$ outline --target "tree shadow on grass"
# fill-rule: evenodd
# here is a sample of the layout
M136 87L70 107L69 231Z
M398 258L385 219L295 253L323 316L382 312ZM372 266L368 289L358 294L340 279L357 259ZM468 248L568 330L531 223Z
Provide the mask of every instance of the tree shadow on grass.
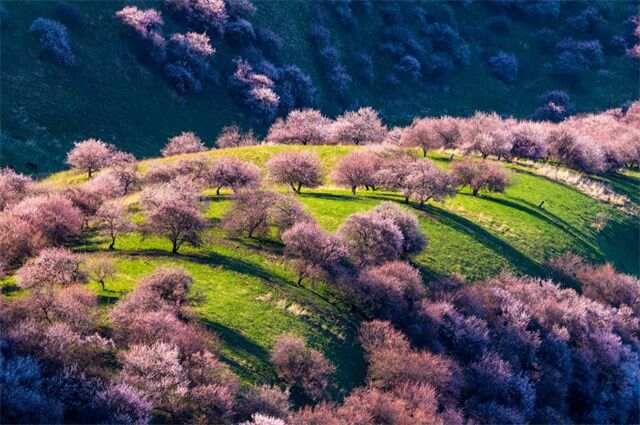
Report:
M617 270L640 277L640 220L636 217L631 217L625 216L621 219L609 220L607 224L598 235L598 242L607 260L611 262Z
M519 271L535 276L543 276L546 274L545 270L541 265L519 251L506 242L492 234L478 225L467 219L432 205L428 205L420 211L426 211L436 218L441 223L452 228L457 231L468 235L503 257Z
M484 196L483 199L523 212L537 219L545 222L555 227L568 234L579 241L588 250L592 250L595 248L592 244L588 242L589 236L584 233L572 225L545 210L533 205L529 202L519 198L511 198L519 202L514 202L509 200ZM468 196L470 195L462 194Z
M202 319L202 323L211 331L215 332L223 342L225 346L234 348L231 350L239 359L224 352L221 355L222 360L230 366L234 372L245 378L255 380L256 376L261 381L266 383L275 381L275 375L273 370L269 363L269 352L253 341L236 330L217 322L206 319Z
M167 251L156 249L144 249L140 250L120 250L119 252L125 255L133 257L154 257L178 260L188 260L195 263L211 266L221 266L228 270L241 274L250 275L261 279L270 283L282 284L287 282L271 273L260 266L253 263L211 252L200 254L191 254L189 253L173 255Z

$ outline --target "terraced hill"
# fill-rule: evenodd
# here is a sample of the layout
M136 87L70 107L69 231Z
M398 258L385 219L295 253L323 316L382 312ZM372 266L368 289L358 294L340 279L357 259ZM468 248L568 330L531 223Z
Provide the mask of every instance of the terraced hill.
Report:
M296 273L282 255L282 244L274 239L231 238L219 226L219 219L231 204L229 192L216 197L213 191L204 191L202 205L210 222L203 246L196 248L185 247L180 255L172 257L168 241L131 233L118 240L117 251L107 252L108 242L92 234L74 250L87 257L106 252L117 260L117 274L104 291L96 281L89 284L98 294L105 310L134 287L137 280L161 265L174 264L183 267L193 275L195 282L191 296L196 302L196 311L204 323L219 334L224 344L223 357L246 381L269 382L274 376L268 361L268 352L276 337L285 332L292 332L303 336L337 365L337 392L345 391L361 383L364 376L363 358L355 337L356 326L362 318L328 286L321 282L306 283L304 287L296 287ZM513 184L504 193L474 197L465 189L444 203L430 203L423 209L406 205L419 219L420 225L428 240L428 247L413 260L427 281L441 275L458 273L470 281L493 275L503 270L544 276L543 261L570 250L595 262L611 261L620 271L638 275L640 242L638 238L638 219L566 186L536 175L524 167L511 164ZM335 231L350 214L367 210L384 201L402 203L402 197L394 192L361 191L354 197L350 191L328 185L312 190L304 190L299 199L309 213L327 230ZM197 157L215 158L233 156L263 166L269 157L284 150L304 150L318 153L327 174L340 157L359 148L352 146L262 146L214 150L204 153L141 161L140 171L145 172L159 163ZM76 171L65 171L42 180L39 184L51 188L66 188L83 182L86 178ZM639 186L640 176L636 174L617 175L615 188L621 191ZM2 292L10 296L20 296L11 276L3 280ZM437 152L430 157L443 167L448 167L449 156ZM137 211L137 192L122 199L132 211Z

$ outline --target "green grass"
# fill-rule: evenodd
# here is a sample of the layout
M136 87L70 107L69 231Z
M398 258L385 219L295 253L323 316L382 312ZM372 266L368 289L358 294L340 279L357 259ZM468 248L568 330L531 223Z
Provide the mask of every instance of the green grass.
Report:
M186 268L194 277L195 283L191 295L195 302L195 311L205 324L220 335L223 345L223 357L243 379L253 382L270 382L275 378L268 362L268 352L277 336L288 331L303 336L314 347L324 352L337 365L336 390L338 394L362 382L364 369L362 354L354 338L359 319L345 302L322 282L306 283L304 288L297 287L292 267L282 256L282 246L276 239L258 240L229 237L219 226L219 220L231 205L228 193L217 197L207 191L208 197L203 209L211 225L206 232L203 246L198 248L184 247L180 256L171 256L169 241L132 233L118 240L116 252L107 253L117 259L118 272L113 280L107 282L107 291L102 291L96 282L90 283L106 309L133 288L138 280L161 265L175 265ZM368 210L385 201L396 202L416 214L429 243L426 249L411 261L423 271L426 282L438 276L459 273L470 281L493 275L503 270L545 276L544 261L567 251L575 252L595 262L609 261L622 271L639 275L640 242L638 238L638 219L624 214L569 187L532 174L523 167L511 165L513 183L504 194L485 194L475 198L466 189L444 203L430 203L423 209L404 204L398 193L360 190L355 197L347 190L327 185L314 190L304 189L298 198L308 212L328 231L335 231L350 214ZM319 154L326 174L341 156L358 147L312 146L260 146L212 151L197 155L149 160L140 164L143 170L164 162L199 156L214 158L225 155L235 156L263 167L269 157L283 150L308 150ZM79 173L69 171L53 175L42 181L42 185L60 188L79 183L83 179ZM106 251L107 241L90 234L84 243L73 248L87 256ZM10 276L0 281L5 296L19 295ZM436 153L429 156L444 168L449 166L448 155ZM597 228L593 225L597 216L604 214L609 218L605 227ZM633 174L608 179L632 179L638 177ZM135 206L135 193L129 200ZM544 200L544 208L537 207Z
M57 18L55 1L2 2L7 15L0 26L2 40L0 44L2 107L0 111L0 165L8 165L33 173L44 173L64 167L64 155L76 139L99 137L141 157L156 156L168 137L186 130L195 130L210 146L222 126L236 123L249 128L251 121L226 88L225 81L237 52L224 42L215 41L216 52L211 66L222 75L220 85L211 84L199 95L180 97L170 89L158 71L142 63L129 37L113 16L123 5L133 3L148 7L162 8L158 1L75 1L81 13L81 24L68 26L78 65L67 70L40 59L37 38L27 31L31 23L38 16ZM378 52L384 27L377 3L369 17L360 18L356 29L344 29L329 12L327 26L349 72L355 74L351 54L363 50L374 56L377 80L370 86L355 78L348 97L348 104L370 105L378 109L390 125L408 124L414 116L439 114L470 115L476 110L494 110L502 114L526 117L538 106L538 96L549 90L561 88L569 91L579 111L594 111L618 106L637 91L637 67L627 58L605 52L606 72L588 71L580 84L567 84L551 75L552 53L542 51L535 41L535 32L545 25L558 32L558 39L571 36L564 21L585 6L580 2L563 2L563 14L558 22L528 24L515 18L511 34L499 36L489 49L514 52L519 60L519 79L513 84L505 84L490 76L483 57L473 45L470 65L438 87L434 84L406 84L392 88L383 79L392 72L393 63ZM284 47L274 62L297 64L311 76L319 90L319 107L330 116L343 110L320 70L316 48L311 45L308 36L310 25L315 22L309 2L255 0L258 12L253 20L255 25L273 29L284 39ZM494 12L484 1L465 6L460 2L431 2L422 3L430 16L445 16L450 8L461 30L483 25ZM609 10L608 30L613 34L622 34L622 23L629 14L630 1L606 2L600 4ZM166 34L188 30L163 10ZM470 30L464 36L471 44L478 40L477 34ZM409 15L409 26L418 34L420 29ZM419 35L419 41L428 49L428 41ZM265 131L257 125L258 134Z

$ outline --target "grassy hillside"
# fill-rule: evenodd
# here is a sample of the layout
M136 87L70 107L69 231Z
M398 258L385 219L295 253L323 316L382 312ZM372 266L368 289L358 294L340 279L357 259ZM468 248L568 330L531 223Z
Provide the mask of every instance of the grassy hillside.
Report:
M226 88L226 81L232 66L231 59L239 53L224 41L214 43L217 50L211 65L221 75L219 84L208 84L202 93L185 97L175 93L156 69L141 62L121 25L114 18L114 12L127 3L163 9L166 34L187 29L170 17L159 1L134 2L112 1L74 1L78 14L68 26L77 64L70 68L63 68L41 59L37 39L28 29L32 21L40 16L64 20L58 11L58 1L30 1L26 2L3 2L0 49L2 106L0 113L0 165L9 165L35 174L62 168L65 154L74 140L96 136L143 157L156 155L166 138L183 130L194 130L210 145L221 127L235 122L246 127L251 125L249 118ZM605 50L605 68L585 73L582 84L570 85L552 76L549 68L554 54L541 50L535 40L535 31L548 24L560 39L571 35L564 22L584 8L583 2L563 2L561 15L556 22L540 24L514 18L511 33L493 40L489 50L503 50L515 53L519 60L519 78L514 84L506 84L489 75L483 54L488 49L478 36L489 18L497 13L485 2L475 2L467 6L462 2L426 2L422 4L430 21L447 21L457 28L471 47L471 63L442 82L403 83L397 87L390 87L383 80L391 71L393 63L378 51L384 26L379 9L383 2L375 3L370 14L358 18L354 28L344 28L332 13L327 12L327 25L331 32L332 43L338 48L348 72L355 76L356 68L352 55L358 50L373 55L376 78L373 84L366 84L354 77L346 105L338 102L321 71L316 52L308 39L309 27L317 20L309 1L255 1L258 10L252 21L255 27L271 28L283 38L284 47L273 61L279 64L296 64L311 76L319 91L319 108L332 116L353 105L370 105L378 109L389 124L405 124L418 114L469 114L476 110L492 110L517 116L529 116L537 106L539 94L558 87L570 92L579 112L616 107L637 93L637 68L628 59ZM633 2L596 2L607 14L609 33L619 35ZM419 34L419 25L412 21L411 3L401 3L409 28Z
M363 358L354 338L356 326L360 319L330 288L319 282L300 288L295 285L296 275L282 256L282 245L274 239L256 241L244 238L231 238L216 225L231 203L228 193L218 197L208 190L204 207L212 226L207 230L204 245L198 248L185 248L181 255L172 258L168 241L132 233L118 241L117 251L108 254L117 258L118 274L107 284L107 291L102 291L96 282L91 283L106 309L135 286L136 281L160 265L173 264L186 268L194 277L195 283L191 296L196 300L196 310L204 323L219 334L224 344L224 358L244 379L260 382L270 381L275 376L268 363L268 351L277 335L291 331L307 338L311 345L323 351L337 366L337 391L344 391L360 383L364 375ZM427 248L413 260L428 280L437 276L458 273L470 280L486 277L504 270L544 276L543 261L570 250L595 262L611 261L620 270L638 275L640 247L637 230L638 220L565 186L535 175L520 167L512 166L513 184L505 193L473 197L465 190L444 203L431 203L423 210L406 205L417 216L429 243ZM327 185L314 190L304 190L298 199L324 228L334 232L350 214L367 210L384 201L403 202L397 193L360 191L356 197L349 191ZM261 146L210 151L206 153L143 161L140 168L143 172L158 163L202 156L207 157L234 156L263 166L270 156L285 149L308 150L318 154L327 173L341 156L358 147L311 146ZM51 175L40 183L44 186L62 188L82 182L85 178L73 170ZM107 250L108 244L98 236L90 235L77 250L88 257ZM620 187L637 187L640 181L639 175L617 176ZM4 280L4 293L18 295L10 277ZM430 157L443 167L448 167L448 156L436 154ZM598 228L594 225L598 216L606 216L606 226ZM131 208L136 209L136 195L129 196ZM544 200L544 210L537 207Z

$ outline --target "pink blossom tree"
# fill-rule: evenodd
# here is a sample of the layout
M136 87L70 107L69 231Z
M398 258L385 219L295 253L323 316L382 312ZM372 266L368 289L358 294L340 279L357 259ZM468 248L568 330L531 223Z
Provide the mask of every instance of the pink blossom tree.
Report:
M101 286L104 292L106 289L106 281L114 276L117 270L115 261L110 257L104 255L100 255L88 259L85 263L84 268L89 278L98 282Z
M359 213L351 215L339 229L338 234L345 244L350 256L356 265L361 266L380 263L398 258L402 255L404 239L402 233L396 224L390 219L381 217L380 215L374 214Z
M37 257L31 259L17 271L16 275L17 281L20 287L26 289L38 289L47 286L59 285L62 286L86 282L86 277L80 266L81 263L79 257L68 250L63 248L46 248L41 251Z
M332 179L336 184L346 186L351 188L353 195L355 195L357 187L364 186L367 190L371 188L375 190L377 183L376 174L380 169L382 165L382 160L379 155L373 152L360 152L356 151L344 156L338 163L334 169L332 175Z
M285 245L285 255L295 260L298 273L298 279L297 284L301 285L303 279L307 277L316 278L322 278L333 272L339 264L345 260L347 254L341 242L338 238L323 231L317 224L309 222L299 222L282 234L282 240Z
M119 204L114 202L110 202L102 205L96 213L96 226L99 232L110 239L108 249L112 251L115 247L116 239L124 233L130 232L135 228L125 208Z
M243 103L255 114L258 121L269 122L274 118L280 103L280 98L275 90L275 83L269 76L255 72L253 68L248 61L239 58L235 60L236 68L229 80L231 87L235 89Z
M289 185L294 192L300 194L302 186L313 188L322 185L322 174L320 162L317 156L313 154L304 152L283 152L272 157L267 163L269 178L276 183Z
M86 140L75 143L74 147L67 155L67 163L73 168L86 171L90 179L94 172L99 170L109 165L116 148L98 139L91 138Z
M161 154L165 157L182 154L202 152L208 149L206 147L202 142L200 138L193 132L182 132L182 133L169 139L167 145L162 149Z
M413 199L417 200L422 208L430 199L441 201L448 197L453 196L456 191L454 179L446 172L442 170L430 161L426 160L422 161L417 161L411 164L399 187L402 191L406 200Z
M192 186L185 182L186 186L179 181L175 181L179 186L168 184L161 188L154 191L143 198L143 204L146 214L146 219L142 229L144 233L163 236L169 239L172 245L172 254L177 254L180 248L185 242L197 247L201 243L200 233L206 227L206 222L201 213L194 192L190 190Z
M26 198L12 208L12 213L28 223L32 228L32 234L36 242L40 245L48 246L53 245L60 245L79 235L82 229L83 219L82 213L78 208L74 207L70 200L61 195L41 195Z
M408 264L403 262L394 261L377 266L364 269L359 275L351 288L355 302L361 306L364 310L375 317L386 320L390 320L395 323L405 323L413 309L426 294L420 273Z
M5 213L0 215L0 233L3 237L0 237L0 275L9 270L20 265L30 256L35 252L36 243L33 238L32 229L33 229L27 221L13 214Z
M122 367L118 380L138 390L146 399L150 401L154 408L166 410L173 413L178 411L188 393L188 380L179 359L179 352L177 347L161 342L150 345L134 345L121 355Z
M380 119L377 112L369 106L355 111L346 112L335 120L331 127L331 136L337 143L358 145L382 143L387 133L387 129Z
M206 178L207 184L216 188L216 195L220 195L220 190L225 187L230 187L235 193L241 189L256 187L259 185L260 177L260 171L258 167L252 164L230 157L224 157L215 161L208 171Z
M316 399L321 397L329 383L329 377L334 372L335 368L321 353L315 350L308 348L305 343L301 338L291 335L282 335L276 341L270 353L270 359L276 370L278 377L287 383L289 387L304 391L311 399Z
M326 144L329 139L329 133L331 121L323 115L317 110L309 109L291 111L285 119L280 118L272 125L266 138L267 142L275 143L294 144L300 144L304 145L311 144Z
M157 295L157 297L175 308L179 308L187 303L187 294L193 283L193 277L183 269L175 267L171 268L164 267L157 269L150 275L141 280L140 284L140 288L147 289Z
M390 220L399 228L403 240L401 257L407 257L416 254L423 250L427 244L426 238L423 235L418 221L415 215L403 208L391 202L383 202L370 211L370 215L379 217L386 220Z
M442 139L437 131L433 128L438 121L436 118L423 118L419 119L415 119L410 126L405 129L400 140L400 145L408 147L421 147L424 157L426 157L428 151L443 148L444 144Z
M133 187L138 183L137 166L135 157L131 154L119 151L113 154L111 161L112 167L111 173L120 183L124 195L128 194Z
M453 164L451 172L455 179L457 184L463 187L468 185L471 189L474 196L478 195L479 191L483 189L492 192L503 192L509 183L509 177L505 169L499 164L486 161L481 161L466 159Z
M96 394L96 402L100 411L102 411L107 423L144 424L150 421L152 406L135 388L123 383L118 384L112 384Z
M242 133L239 127L235 125L232 126L224 127L216 140L215 144L219 149L246 146L251 146L259 144L259 143L251 130L245 133Z
M272 192L256 190L258 191L241 191L234 196L234 204L222 219L222 227L233 234L247 233L249 238L266 236L274 226L280 234L298 222L308 220L306 213L295 199Z
M0 171L0 211L6 208L10 205L19 201L27 195L30 186L32 182L31 178L22 174L17 173L13 170L9 168L2 168Z

